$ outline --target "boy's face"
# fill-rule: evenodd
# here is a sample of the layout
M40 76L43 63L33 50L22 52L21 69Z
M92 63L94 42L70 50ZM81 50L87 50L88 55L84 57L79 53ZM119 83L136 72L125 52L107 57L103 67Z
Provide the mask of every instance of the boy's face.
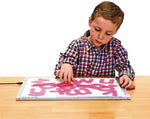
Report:
M92 21L90 16L89 21L89 26L91 27L90 34L89 38L88 38L96 47L101 48L102 45L106 44L111 40L112 36L116 33L117 29L117 25L112 23L110 20L107 20L102 17L98 17L96 18Z

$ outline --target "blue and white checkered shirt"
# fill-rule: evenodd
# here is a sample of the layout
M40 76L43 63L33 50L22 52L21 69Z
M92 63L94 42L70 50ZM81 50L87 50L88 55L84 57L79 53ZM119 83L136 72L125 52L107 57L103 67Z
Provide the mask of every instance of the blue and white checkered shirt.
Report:
M124 74L129 76L132 80L134 79L135 75L133 68L132 68L128 59L128 55L126 50L124 49L119 40L113 37L112 38L109 42L102 47L101 51L98 51L98 49L95 45L90 43L90 41L86 38L90 35L88 30L83 36L76 40L73 40L70 44L65 52L61 54L58 64L56 65L54 75L56 72L56 71L60 69L62 64L67 63L71 64L73 68L74 77L96 77L94 76L103 77L115 77L115 70L117 70L119 75L120 76L124 75Z

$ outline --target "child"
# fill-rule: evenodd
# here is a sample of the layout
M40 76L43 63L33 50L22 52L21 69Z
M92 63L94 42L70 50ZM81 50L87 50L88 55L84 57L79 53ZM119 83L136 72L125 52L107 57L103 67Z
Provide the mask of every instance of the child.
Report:
M127 89L132 89L136 87L132 81L134 79L135 75L134 71L129 62L127 52L123 47L118 39L117 39L112 36L116 33L123 21L124 15L123 11L116 5L114 3L107 1L105 3L105 1L97 5L89 19L89 22L90 30L85 33L84 35L77 39L72 41L68 47L65 53L64 53L60 56L58 64L56 65L55 72L54 74L62 80L63 76L65 82L69 82L74 81L73 77L115 77L115 70L119 71L118 72L119 78L119 82L121 86L121 87L125 87Z

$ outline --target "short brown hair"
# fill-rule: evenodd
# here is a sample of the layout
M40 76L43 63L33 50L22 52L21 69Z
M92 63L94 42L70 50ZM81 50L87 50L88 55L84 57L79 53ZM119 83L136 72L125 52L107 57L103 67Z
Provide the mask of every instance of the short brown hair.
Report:
M112 23L116 24L118 28L119 28L123 21L124 17L124 12L120 9L121 8L112 2L106 1L105 1L101 3L96 6L91 16L91 18L92 22L95 18L99 17L103 17L105 19L112 21Z

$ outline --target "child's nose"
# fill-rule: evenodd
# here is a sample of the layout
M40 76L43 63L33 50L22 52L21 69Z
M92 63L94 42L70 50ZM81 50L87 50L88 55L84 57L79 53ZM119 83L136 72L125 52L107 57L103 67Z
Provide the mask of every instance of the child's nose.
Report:
M104 38L104 33L99 33L98 38L99 40L103 40Z

